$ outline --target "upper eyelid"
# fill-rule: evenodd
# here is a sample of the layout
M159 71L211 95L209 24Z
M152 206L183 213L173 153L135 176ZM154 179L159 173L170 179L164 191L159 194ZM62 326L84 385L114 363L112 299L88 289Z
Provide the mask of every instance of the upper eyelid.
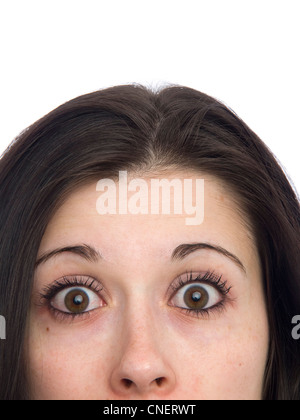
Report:
M210 285L218 290L220 294L227 295L233 286L228 285L228 281L223 279L223 276L210 271L200 272L187 271L174 279L168 288L166 294L171 300L177 292L183 287L189 284L197 283L201 283Z
M110 294L106 289L101 281L91 276L85 275L80 275L76 274L76 275L63 276L44 288L43 293L39 293L43 298L50 299L62 290L69 288L79 286L77 287L87 288L99 294L101 292L110 298ZM213 272L208 271L198 272L186 271L186 272L176 277L168 286L166 292L165 299L171 299L179 289L190 283L204 283L212 285L222 293L223 288L227 295L232 286L225 290L225 285L227 288L227 281L222 279L222 275L219 275ZM96 285L95 287L91 287L92 285Z
M102 284L96 279L94 277L82 275L71 275L69 276L65 276L61 277L45 287L41 295L43 298L50 299L58 293L63 290L69 288L75 287L77 286L82 288L86 288L95 292L100 293L104 288ZM96 283L97 287L91 287ZM86 279L84 280L81 279Z
M171 283L170 287L174 288L175 290L179 287L182 287L187 284L196 282L216 285L219 284L223 276L210 271L200 272L201 273L197 272L187 271L179 276ZM228 282L224 281L223 283L225 284Z

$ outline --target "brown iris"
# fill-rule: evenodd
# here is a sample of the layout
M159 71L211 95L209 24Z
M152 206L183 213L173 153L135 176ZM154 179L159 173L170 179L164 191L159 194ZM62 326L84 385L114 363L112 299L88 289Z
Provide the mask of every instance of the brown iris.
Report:
M77 313L84 312L88 306L89 304L89 298L87 294L87 293L80 289L72 289L71 291L66 294L64 302L66 307L69 311L73 313Z
M203 287L194 285L189 288L188 288L184 294L184 300L187 306L191 309L200 309L204 308L207 304L209 299L209 296L207 292Z

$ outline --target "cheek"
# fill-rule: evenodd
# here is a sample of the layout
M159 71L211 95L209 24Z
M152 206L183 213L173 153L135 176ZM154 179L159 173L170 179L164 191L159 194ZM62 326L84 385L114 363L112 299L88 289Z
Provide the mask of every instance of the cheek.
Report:
M221 400L240 399L245 400L262 398L262 393L264 373L267 360L268 346L268 326L264 311L257 312L257 317L252 317L250 312L240 311L230 315L225 314L216 320L201 321L197 324L188 324L182 327L180 336L176 336L177 359L176 363L179 367L180 383L184 384L181 388L182 395L189 395L191 399L209 400L214 399Z
M186 386L181 389L182 395L189 395L191 399L211 400L212 399L222 400L235 399L261 399L264 372L266 361L266 349L264 341L252 337L247 334L243 335L239 334L238 340L236 334L228 334L222 338L220 333L218 341L210 340L210 344L199 341L198 346L194 341L193 345L186 343L185 353L181 351L180 358L176 363L182 367L180 370L180 382ZM186 357L181 356L186 353Z
M259 337L256 333L252 333L250 328L246 328L244 332L240 332L238 339L233 337L223 347L223 357L219 359L222 364L222 371L221 388L223 393L225 392L224 397L228 397L235 396L236 399L262 399L262 391L264 374L267 358L267 351L268 347L264 336Z
M107 335L98 323L87 325L59 325L49 322L40 324L36 323L31 327L28 352L31 380L31 391L33 399L98 399L104 394L105 380L108 376L108 368L111 364L110 358L113 353L111 337Z
M110 354L102 347L100 348L91 342L88 345L83 343L74 348L67 348L63 351L61 343L53 340L49 346L49 340L46 340L38 345L34 345L30 353L30 362L33 398L38 399L95 399L100 397L103 392L102 388L105 383L104 379L107 375L106 369L110 362L105 354ZM95 378L95 371L97 371L97 378Z
M267 361L269 345L269 330L268 326L267 315L263 304L256 305L257 301L255 299L255 304L249 305L246 311L240 313L240 319L236 318L235 323L233 322L225 340L223 342L223 365L224 373L223 382L227 380L227 386L224 382L224 390L230 393L230 389L234 389L237 396L241 399L261 399L262 395L264 374Z

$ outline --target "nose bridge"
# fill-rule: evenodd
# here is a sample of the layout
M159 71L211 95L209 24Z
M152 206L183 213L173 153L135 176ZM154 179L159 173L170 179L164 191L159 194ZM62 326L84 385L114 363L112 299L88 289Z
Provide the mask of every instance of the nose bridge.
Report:
M157 312L151 303L151 296L147 296L143 295L137 291L136 295L132 295L128 303L128 307L124 314L122 334L123 336L123 356L126 356L128 360L133 357L136 365L137 358L141 359L146 358L148 359L156 354L163 355L162 349L161 324L158 319Z
M127 282L128 286L124 293L123 299L124 303L123 312L123 323L127 331L127 337L129 336L135 339L136 332L139 331L138 338L142 334L146 335L150 332L154 333L154 331L159 332L157 318L158 320L158 306L157 297L155 293L155 288L150 286L152 283L151 279L147 277L147 273L143 269L143 273L133 273L132 278ZM139 280L142 276L143 281Z
M170 391L175 383L175 373L172 368L167 357L166 348L163 338L163 324L159 318L157 309L149 301L136 293L136 296L132 296L124 313L122 321L121 335L118 340L119 344L118 359L112 377L112 386L115 392L122 396L135 395L144 395L150 392L164 394Z

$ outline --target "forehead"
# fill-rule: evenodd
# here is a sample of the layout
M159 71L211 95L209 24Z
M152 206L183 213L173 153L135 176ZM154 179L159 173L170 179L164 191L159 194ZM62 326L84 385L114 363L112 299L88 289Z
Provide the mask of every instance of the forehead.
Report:
M67 199L54 215L47 228L39 251L44 252L55 246L63 246L73 243L89 243L101 250L104 255L111 259L134 255L141 258L148 258L152 255L161 256L165 255L179 243L205 241L218 244L239 254L248 252L254 245L232 193L218 179L206 174L184 173L175 172L160 176L139 177L127 174L127 177L102 182L102 189L99 188L99 182L95 181L76 189ZM189 182L191 186L190 197L194 209L198 206L199 215L203 210L203 217L199 225L189 225L186 219L191 219L194 215L186 213L184 188ZM167 189L164 197L161 184L157 195L152 195L154 183L163 179L169 181L169 196ZM108 205L108 195L115 203L114 214L108 210L108 214L100 214L97 204ZM151 210L152 202L159 199L159 211L154 214ZM170 203L169 211L163 212L162 207L162 202L169 199ZM144 214L134 214L134 208L142 208L147 202L147 212L144 207ZM175 214L174 201L182 202L181 210ZM197 180L201 180L203 189L198 195Z

